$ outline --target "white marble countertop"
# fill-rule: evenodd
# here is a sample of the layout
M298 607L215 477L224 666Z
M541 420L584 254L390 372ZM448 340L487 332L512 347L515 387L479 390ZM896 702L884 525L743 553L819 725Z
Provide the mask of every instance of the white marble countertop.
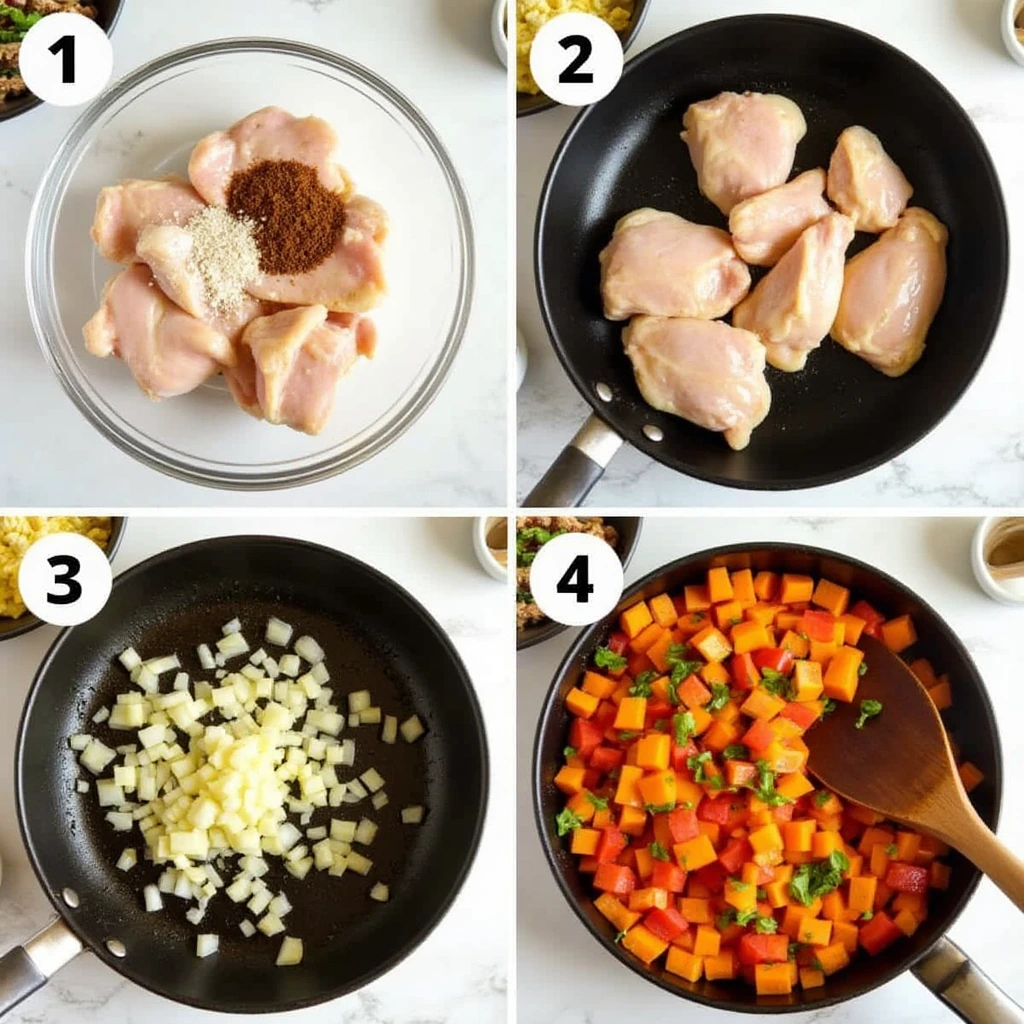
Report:
M1024 353L1016 329L1024 312L1024 299L1014 261L1002 324L984 367L954 411L922 442L884 467L837 485L796 492L752 492L728 489L679 475L629 447L619 451L589 502L605 507L775 506L1007 506L1024 501L1024 424L1020 413L1019 384L1024 377ZM968 111L983 136L999 172L1008 210L1011 239L1024 233L1024 114L1020 102L1024 71L1006 53L999 35L1001 0L855 0L655 0L630 56L682 28L731 14L781 12L813 15L851 24L897 46L938 76ZM518 122L518 320L528 340L530 364L518 401L518 493L524 497L591 412L563 371L548 342L536 300L533 273L532 238L537 201L551 158L575 113L563 107Z
M260 494L261 505L468 507L504 504L506 492L506 348L503 344L507 319L507 136L505 76L490 42L490 0L382 0L358 4L348 0L279 0L254 4L249 0L178 0L170 5L148 0L127 0L113 37L116 78L164 52L200 41L247 34L300 40L337 50L376 71L408 96L425 113L449 151L466 188L472 207L478 257L475 299L466 335L449 379L429 409L400 440L365 464L334 479L300 489ZM0 126L0 310L0 377L5 397L0 409L0 502L8 505L165 507L252 504L252 497L182 483L137 463L87 426L46 365L30 324L23 282L24 239L32 195L49 159L79 111L40 107Z
M513 628L504 588L482 572L472 553L470 519L232 518L146 519L132 518L115 562L115 572L169 547L208 536L248 533L299 537L352 553L395 579L427 607L452 639L474 680L487 726L492 768L490 812L474 867L450 912L426 941L392 972L356 994L313 1008L261 1019L296 1024L502 1024L506 1021L508 954L513 912L513 824L511 816L514 765L512 731L514 691L510 661L495 652L510 649ZM52 911L29 865L20 840L14 804L12 751L22 703L40 659L59 631L44 626L30 634L0 644L0 852L4 867L0 895L0 952L24 940L50 919ZM128 982L87 953L82 955L7 1017L13 1024L209 1024L242 1018L191 1009L164 1000Z
M970 570L969 544L977 519L833 519L647 518L634 560L626 572L627 583L687 553L729 543L785 540L832 549L864 560L888 572L925 598L960 635L986 682L1001 730L1005 775L999 836L1020 855L1024 850L1024 747L1018 741L1020 675L1019 636L1024 609L996 605L980 591ZM575 632L571 631L518 655L518 754L521 781L518 793L518 918L517 983L519 1019L530 1024L620 1024L624 1021L680 1020L716 1022L749 1018L684 1002L648 983L608 957L579 923L561 895L545 861L534 826L530 789L523 782L529 769L538 712L555 671ZM1020 951L1024 936L1024 919L988 880L983 878L975 895L949 934L1015 1001L1024 1006L1024 987ZM958 1019L908 973L870 994L834 1007L786 1017L796 1024L827 1021L831 1024L940 1024Z

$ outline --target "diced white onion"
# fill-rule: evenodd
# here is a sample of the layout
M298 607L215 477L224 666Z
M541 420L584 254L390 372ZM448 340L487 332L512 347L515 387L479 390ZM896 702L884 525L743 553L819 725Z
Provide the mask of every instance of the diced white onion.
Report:
M137 854L135 848L124 848L115 866L122 871L128 871L136 865L137 861Z
M96 724L101 724L109 718L110 714L110 710L106 707L102 707L93 715L91 721Z
M159 889L154 885L150 884L145 886L143 890L144 902L145 908L147 912L155 912L163 909L163 901Z
M424 813L424 807L417 805L404 807L400 813L400 818L403 824L419 824L423 821Z
M402 736L408 743L413 743L423 735L425 730L418 716L414 714L402 723L399 728Z
M289 645L293 631L293 627L289 624L275 617L270 617L267 623L265 638L267 643L282 647L286 647Z
M294 647L295 653L312 665L322 662L325 655L323 648L311 637L307 636L302 636L295 642Z
M303 956L303 943L301 939L286 936L283 941L276 960L277 967L298 965L302 960Z
M197 935L196 952L196 956L200 958L204 958L217 952L219 947L219 936L215 934L202 933Z
M128 672L132 672L136 668L142 663L142 659L133 647L127 647L119 656L119 660L122 665Z
M397 716L385 716L381 736L382 743L390 744L394 744L397 738L398 724Z
M251 938L257 930L250 920L244 919L239 923L239 928L244 936L247 938Z
M381 902L387 902L389 899L389 890L388 886L379 882L372 887L369 894L371 899Z
M237 633L241 631L241 623L239 618L235 617L230 621L222 626L222 635L226 636L233 633Z

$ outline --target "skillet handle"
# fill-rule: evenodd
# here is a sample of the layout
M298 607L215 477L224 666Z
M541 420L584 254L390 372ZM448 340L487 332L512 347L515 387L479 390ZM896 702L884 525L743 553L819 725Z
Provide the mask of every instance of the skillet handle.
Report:
M608 464L623 442L622 438L593 413L524 500L523 506L537 508L567 508L581 505L591 490L602 476Z
M960 1017L969 1024L1020 1024L1024 1019L1024 1009L1017 1004L965 955L958 946L947 938L943 938L911 968L916 977Z
M59 916L25 943L10 950L0 958L0 1018L4 1017L16 1006L47 983L50 977L74 958L84 948L81 942L69 929Z

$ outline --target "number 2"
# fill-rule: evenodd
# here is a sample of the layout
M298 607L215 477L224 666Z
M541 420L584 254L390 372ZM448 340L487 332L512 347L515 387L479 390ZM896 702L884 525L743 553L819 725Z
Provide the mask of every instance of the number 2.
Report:
M62 594L47 593L46 598L48 603L56 605L63 605L74 604L82 595L82 587L76 578L81 570L81 562L73 556L67 555L56 555L48 558L48 564L55 569L65 569L63 573L54 575L54 585L63 585L67 590Z
M577 555L570 564L566 572L558 582L556 586L556 592L563 594L575 594L577 603L586 603L595 589L594 585L589 581L589 558L585 555Z
M68 34L63 36L51 45L48 49L53 55L62 54L62 82L66 85L75 83L75 36Z
M587 36L579 34L567 36L560 41L560 46L567 50L574 48L577 50L577 54L559 76L559 82L563 84L592 84L595 76L590 72L581 72L580 68L589 60L593 51L593 44Z

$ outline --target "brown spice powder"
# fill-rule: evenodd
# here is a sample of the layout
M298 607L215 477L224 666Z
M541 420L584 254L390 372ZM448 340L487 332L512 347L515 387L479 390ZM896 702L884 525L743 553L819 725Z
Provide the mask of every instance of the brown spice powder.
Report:
M324 262L334 249L336 239L344 224L344 205L340 196L323 187L315 168L298 161L280 161L264 160L234 174L228 187L228 210L237 217L250 219L254 225L254 235L260 256L260 270L266 274L301 274L312 270Z

